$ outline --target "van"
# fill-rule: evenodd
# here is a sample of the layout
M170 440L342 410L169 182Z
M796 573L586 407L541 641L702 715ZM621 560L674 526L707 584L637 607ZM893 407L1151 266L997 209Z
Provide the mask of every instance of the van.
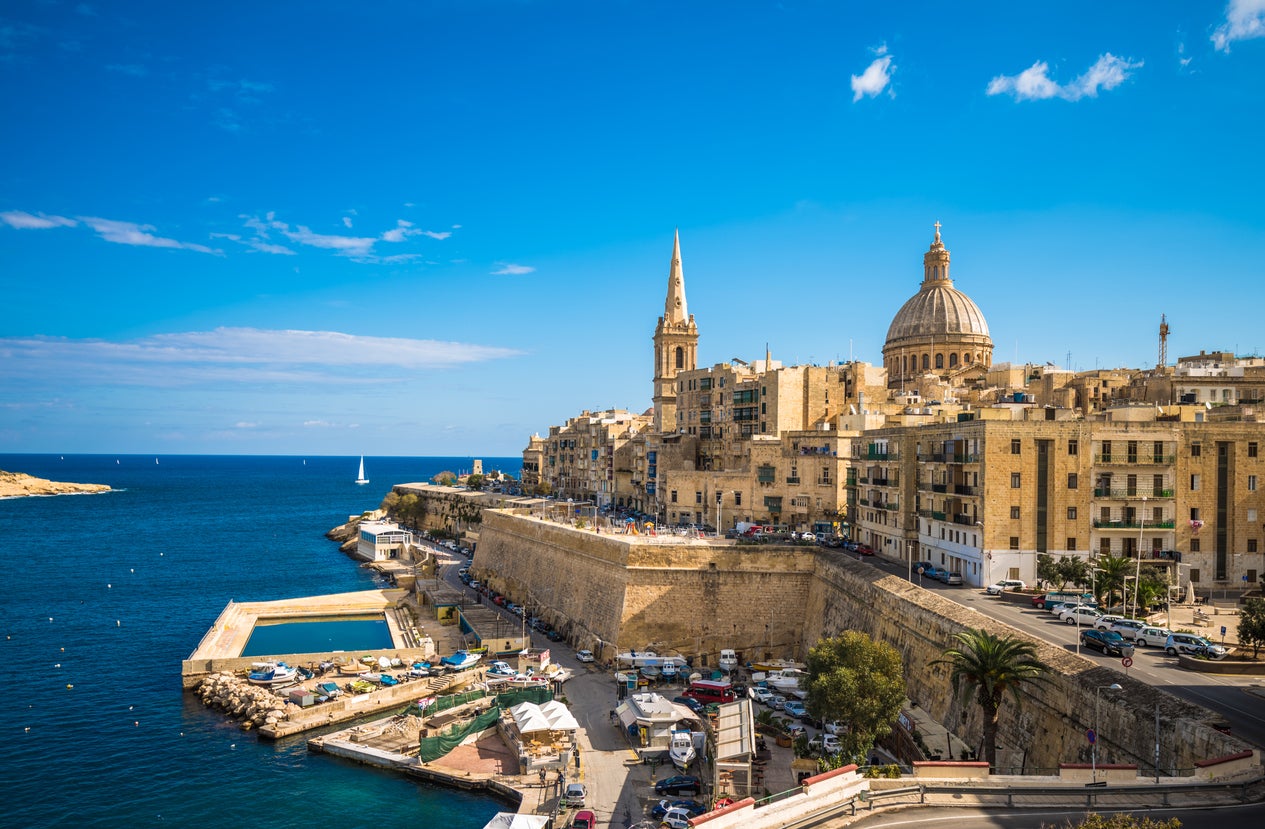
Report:
M1096 606L1092 594L1086 591L1050 591L1041 597L1034 597L1033 602L1034 607L1041 609L1048 609L1058 603L1071 603Z
M732 702L737 698L729 680L695 680L683 694L705 704L712 703L725 703Z

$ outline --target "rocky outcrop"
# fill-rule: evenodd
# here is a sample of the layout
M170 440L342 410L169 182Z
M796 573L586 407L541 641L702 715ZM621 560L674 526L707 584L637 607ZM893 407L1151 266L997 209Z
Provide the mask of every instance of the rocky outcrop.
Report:
M266 725L273 725L290 717L284 702L272 689L251 684L242 678L228 671L207 676L196 688L196 692L205 705L222 711L239 722L244 730Z
M0 471L0 498L108 492L112 488L107 485L56 482L20 473Z

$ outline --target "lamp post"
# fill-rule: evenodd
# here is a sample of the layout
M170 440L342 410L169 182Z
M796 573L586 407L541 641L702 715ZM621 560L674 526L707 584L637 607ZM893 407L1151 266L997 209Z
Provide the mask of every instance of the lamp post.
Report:
M981 554L984 559L986 573L983 586L988 587L991 583L991 553L988 552L985 545L984 528L984 524L980 521L976 521L975 526L979 528L980 534L980 544Z
M1096 750L1098 739L1099 707L1100 691L1105 689L1112 691L1117 691L1122 690L1122 686L1116 682L1111 684L1103 686L1096 686L1095 691L1094 734L1094 739L1091 745L1091 764L1092 782L1097 783L1096 771L1097 767L1096 762Z
M1142 500L1142 507L1140 513L1139 537L1135 573L1134 608L1133 618L1137 618L1138 614L1138 596L1140 581L1140 568L1143 540L1143 532L1145 521L1145 511L1147 498L1143 495Z
M716 493L717 517L716 532L719 537L723 537L724 530L722 517L723 503L723 490L718 489Z
M912 582L912 565L913 561L912 556L912 540L907 540L906 545L908 572L908 580Z

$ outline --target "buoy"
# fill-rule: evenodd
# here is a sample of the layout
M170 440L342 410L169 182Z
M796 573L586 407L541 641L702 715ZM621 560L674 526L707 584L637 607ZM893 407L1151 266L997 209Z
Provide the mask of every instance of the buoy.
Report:
M131 573L135 573L134 568L131 568L130 571Z
M138 721L134 721L134 726L139 726L139 722Z
M49 617L49 621L50 623L54 621L53 617Z
M61 663L56 663L54 667L56 668L60 668L61 667Z
M64 653L65 649L63 646L60 650Z
M107 584L107 589L112 588L112 584Z
M30 727L26 727L25 730L26 733L29 733L30 729Z
M116 621L116 627L121 627L121 621L117 620Z
M69 689L73 689L73 684L67 684L66 687L69 691Z

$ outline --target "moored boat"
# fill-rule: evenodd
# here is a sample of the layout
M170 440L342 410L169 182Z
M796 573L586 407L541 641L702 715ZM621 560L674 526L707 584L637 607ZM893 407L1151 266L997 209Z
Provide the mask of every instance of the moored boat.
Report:
M686 771L697 755L691 732L685 729L673 730L669 751L670 758L675 766L682 771Z
M445 666L458 670L461 670L472 666L480 660L481 654L471 652L462 650L456 652L452 655L441 658L440 663Z
M296 669L283 662L263 662L253 664L247 678L250 683L258 685L274 686L296 681L297 675Z

